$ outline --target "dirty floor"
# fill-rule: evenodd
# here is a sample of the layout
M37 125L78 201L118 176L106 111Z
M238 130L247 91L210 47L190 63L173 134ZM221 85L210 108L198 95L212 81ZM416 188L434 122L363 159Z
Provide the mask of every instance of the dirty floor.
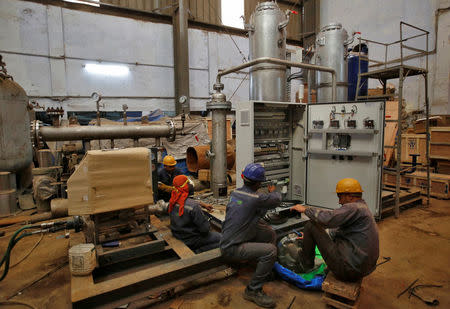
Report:
M391 261L379 266L372 274L364 279L360 300L360 308L430 308L416 297L408 298L407 293L397 299L397 295L415 280L419 279L418 284L429 284L442 285L442 288L424 288L421 295L433 299L438 299L440 303L439 308L450 308L450 201L433 199L429 208L416 207L401 212L399 220L389 216L378 223L380 234L380 256L391 257ZM36 308L70 308L70 278L67 262L68 239L57 239L54 234L45 236L29 257L11 270L4 281L0 282L0 307L5 308L26 308L22 305L4 305L1 301L7 299L29 303ZM248 267L240 270L236 276L189 291L179 297L151 306L156 309L169 308L177 309L200 308L258 308L253 304L242 299L242 293L252 273ZM278 308L287 308L295 296L292 308L326 308L320 299L323 293L312 291L304 291L279 280L275 280L265 285L265 291L276 299ZM12 263L18 260L38 241L40 236L33 236L23 239L14 249L12 255ZM10 235L17 227L3 229L7 234L0 238L0 253L3 253ZM136 308L138 304L130 304L129 308Z

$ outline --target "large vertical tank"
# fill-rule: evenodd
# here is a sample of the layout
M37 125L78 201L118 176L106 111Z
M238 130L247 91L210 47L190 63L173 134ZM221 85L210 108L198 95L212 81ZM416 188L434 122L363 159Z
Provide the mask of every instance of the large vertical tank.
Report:
M27 109L28 103L28 98L23 88L8 76L0 57L0 171L7 171L16 172L29 166L32 160L32 150L30 136L30 127L29 114Z
M275 2L262 2L257 5L250 18L249 26L250 60L265 57L271 57L286 60L286 29L289 19L287 14L281 10ZM272 64L261 64L250 68L250 87L249 94L250 100L277 101L286 101L286 67Z
M347 101L347 94L348 90L347 79L347 63L346 59L347 49L347 42L348 36L347 32L340 23L331 23L320 30L316 40L316 57L315 63L318 65L334 68L336 71L337 95L336 101ZM332 79L331 74L324 72L316 71L317 95L317 102L332 102Z

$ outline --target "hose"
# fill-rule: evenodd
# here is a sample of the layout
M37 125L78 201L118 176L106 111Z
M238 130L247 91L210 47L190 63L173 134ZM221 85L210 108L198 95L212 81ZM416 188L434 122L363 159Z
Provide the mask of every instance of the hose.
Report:
M4 268L2 276L0 277L0 281L2 281L6 276L9 270L10 260L10 255L12 250L17 243L24 237L32 235L32 233L28 232L22 232L27 229L35 227L35 226L28 225L19 229L14 233L9 242L7 249L0 262L0 267L2 267L4 263Z

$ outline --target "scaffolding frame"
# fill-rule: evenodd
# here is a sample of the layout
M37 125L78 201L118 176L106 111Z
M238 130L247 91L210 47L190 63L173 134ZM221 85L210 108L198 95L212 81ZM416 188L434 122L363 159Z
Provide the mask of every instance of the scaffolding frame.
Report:
M401 21L399 26L400 30L400 39L394 42L388 43L379 42L359 37L359 45L358 76L355 100L374 98L373 96L359 96L362 78L367 78L367 83L370 78L378 79L383 87L383 95L375 97L384 99L390 96L386 94L387 79L399 79L398 94L398 111L397 120L385 120L390 121L397 122L396 146L391 146L397 150L396 159L396 177L395 200L395 218L399 217L400 191L401 174L405 172L401 168L402 119L403 105L403 83L406 77L420 75L424 76L425 92L426 136L426 146L427 202L427 206L429 206L430 200L430 159L429 154L430 148L429 111L428 86L428 60L429 50L428 46L429 36L429 32L423 29ZM384 46L385 50L384 61L372 59L361 54L361 43L370 43ZM426 36L426 50L417 48L404 44L406 41ZM425 56L426 60L425 68L423 68L405 65L404 62L411 59ZM394 59L388 61L388 48L399 43L400 51L400 58ZM403 35L405 26L414 29L421 33L414 35L407 37ZM368 72L360 73L361 69L361 60L369 61ZM405 57L404 54L404 49L416 52ZM372 71L371 68L377 68Z

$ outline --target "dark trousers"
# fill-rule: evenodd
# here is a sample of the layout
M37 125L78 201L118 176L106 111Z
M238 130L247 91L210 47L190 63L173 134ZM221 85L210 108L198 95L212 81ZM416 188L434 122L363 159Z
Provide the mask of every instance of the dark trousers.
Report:
M210 231L205 237L201 237L197 238L194 240L190 240L185 242L188 247L196 253L199 253L211 250L219 247L219 245L221 238L221 234L217 232Z
M257 228L256 237L249 242L236 245L226 249L222 252L225 258L231 261L237 262L238 261L257 261L256 269L248 285L250 289L255 290L260 289L270 276L272 269L277 257L276 238L276 234L272 228L267 224L263 222L259 222Z
M316 223L310 221L305 226L303 232L304 237L303 242L303 250L300 258L301 258L306 269L314 267L315 251L316 244L321 254L327 265L329 270L331 270L338 279L344 281L357 281L363 277L349 266L345 261L337 245L330 237L323 227L322 227Z

